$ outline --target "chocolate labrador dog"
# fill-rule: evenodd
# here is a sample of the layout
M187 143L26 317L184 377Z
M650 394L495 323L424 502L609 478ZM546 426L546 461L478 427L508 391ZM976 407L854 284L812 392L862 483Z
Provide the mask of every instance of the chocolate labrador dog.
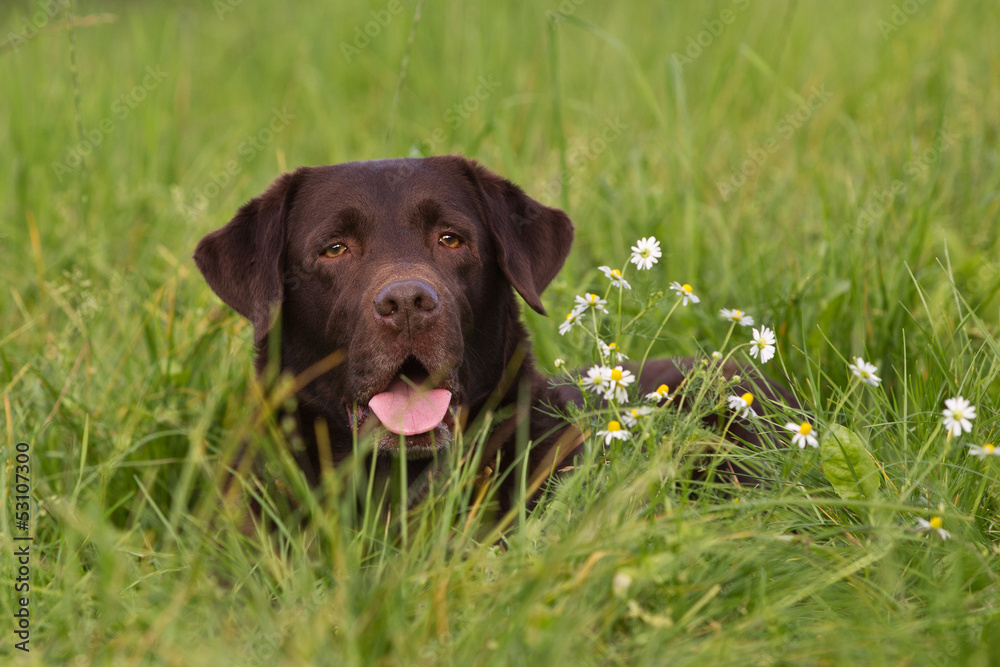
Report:
M487 408L500 410L526 401L533 407L497 426L482 460L499 472L518 458L515 434L518 419L526 419L529 440L528 469L539 479L565 466L582 448L582 434L555 415L560 407L580 398L576 388L554 384L535 369L515 292L535 311L545 314L540 295L563 265L574 237L573 224L564 212L536 202L514 184L460 155L413 159L395 159L301 168L278 178L265 192L244 205L227 225L202 239L193 255L206 280L221 299L253 324L258 373L268 364L268 346L278 339L281 371L313 378L298 390L295 422L304 446L296 455L309 480L318 481L323 463L336 466L352 454L356 433L372 433L380 459L391 460L405 450L410 474L419 474L420 464L448 447L457 431ZM647 393L661 384L678 387L685 372L671 361L655 361L643 368L639 389ZM500 505L510 507L515 490L509 474L500 485ZM751 442L757 437L736 425L732 433ZM768 386L754 391L776 397L775 390ZM280 336L268 335L280 317Z

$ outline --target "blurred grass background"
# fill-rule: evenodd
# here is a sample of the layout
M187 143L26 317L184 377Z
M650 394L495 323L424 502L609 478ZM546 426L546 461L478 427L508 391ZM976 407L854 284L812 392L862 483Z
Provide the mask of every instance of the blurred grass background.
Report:
M23 664L488 664L574 662L585 664L995 664L997 657L996 467L972 461L934 430L944 398L961 393L981 407L972 443L996 441L997 361L1000 57L987 46L1000 29L995 7L947 1L868 2L422 3L408 1L268 4L232 0L164 2L6 2L0 12L0 283L0 365L7 466L16 441L32 442L37 512L32 649ZM350 530L332 519L315 534L295 528L282 554L205 522L215 452L249 421L252 373L249 328L216 300L190 261L194 244L283 171L301 165L452 152L473 156L548 204L565 207L578 229L574 253L544 299L555 320L526 314L544 368L558 355L577 365L591 359L578 340L555 334L561 312L599 277L598 264L621 265L636 238L655 234L666 253L642 289L664 289L671 279L692 283L704 302L675 316L658 353L689 354L718 347L727 329L714 315L720 307L741 307L777 329L785 370L814 411L830 415L849 383L845 359L858 354L879 365L885 390L853 401L836 419L866 433L886 470L885 497L866 506L845 505L805 487L761 492L745 503L689 504L678 492L637 509L632 491L656 487L655 475L629 476L626 457L606 498L579 488L583 509L554 511L515 532L503 554L482 545L463 550L430 536L409 550L389 544L359 551ZM914 537L895 514L916 506L946 514L956 539L942 544ZM12 573L10 478L4 478L3 573ZM613 595L610 580L623 571L635 582L632 595ZM4 592L0 616L11 620L15 594ZM0 656L16 653L3 623Z

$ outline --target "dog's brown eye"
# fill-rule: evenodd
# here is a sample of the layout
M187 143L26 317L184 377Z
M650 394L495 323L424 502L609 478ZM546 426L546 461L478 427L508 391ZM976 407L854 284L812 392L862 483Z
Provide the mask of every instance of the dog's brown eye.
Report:
M462 240L456 235L449 233L444 233L439 238L439 243L446 247L454 249L460 247L462 244Z
M348 250L347 249L346 245L339 243L335 243L330 245L325 248L323 252L323 256L329 258L333 258L341 255Z

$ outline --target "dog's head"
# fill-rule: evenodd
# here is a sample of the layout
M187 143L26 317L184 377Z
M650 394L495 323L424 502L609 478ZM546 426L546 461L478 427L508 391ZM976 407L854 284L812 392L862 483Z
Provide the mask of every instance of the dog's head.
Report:
M222 300L253 323L255 342L263 348L276 314L281 316L281 367L298 374L340 349L346 361L325 374L299 395L327 420L361 429L373 413L386 430L378 441L380 450L393 451L405 437L407 455L425 455L451 441L452 408L484 400L498 384L512 355L512 332L520 332L512 287L536 312L545 313L539 297L563 264L573 239L573 225L563 212L538 203L513 184L472 161L455 155L428 158L385 160L300 169L279 178L263 194L247 203L226 226L206 236L196 248L195 261L209 284Z

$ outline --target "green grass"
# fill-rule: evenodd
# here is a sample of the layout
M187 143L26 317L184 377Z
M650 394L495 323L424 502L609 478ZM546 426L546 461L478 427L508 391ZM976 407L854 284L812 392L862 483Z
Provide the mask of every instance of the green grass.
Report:
M154 3L77 0L72 32L62 7L48 20L44 3L6 3L0 13L0 41L40 16L38 33L0 48L0 385L2 389L0 657L14 664L228 664L996 664L1000 659L1000 583L997 534L1000 461L967 456L967 446L999 440L1000 184L1000 58L987 45L1000 28L994 9L954 1L842 3L563 3L570 16L546 20L560 4L427 2L408 48L416 3L287 3L219 2ZM659 355L705 354L720 347L728 329L715 313L740 306L777 330L780 366L822 431L836 421L863 435L880 470L881 489L867 499L842 500L821 470L818 451L791 449L749 455L774 483L729 495L713 484L692 495L690 454L714 439L690 419L673 420L667 436L649 450L619 444L604 467L594 455L532 514L514 512L498 546L470 467L448 460L424 504L405 521L357 515L354 497L368 486L349 468L330 478L326 495L308 492L282 448L280 426L254 427L261 396L252 381L250 328L212 295L190 260L194 245L281 172L299 165L446 152L469 154L571 215L578 229L574 252L543 300L554 319L525 314L543 368L561 356L573 368L593 361L592 347L579 332L560 337L555 329L576 294L606 286L597 265L622 266L635 239L654 234L665 246L661 263L635 280L626 315L674 279L693 284L703 303L675 311L652 351ZM297 510L280 494L265 497L277 530L249 539L216 513L218 458L251 432L270 456L269 473L284 481ZM30 655L14 650L14 443L29 441L34 497ZM940 426L944 399L962 394L979 408L971 435L948 439ZM671 304L667 298L618 341L638 357ZM349 63L342 46L383 9L392 18ZM876 364L885 383L878 389L854 386L846 364L856 354ZM762 164L725 198L718 187L755 154ZM941 515L951 540L916 534L916 518ZM792 125L789 119L818 86L831 94ZM87 136L100 141L75 169L69 151ZM705 47L688 62L676 60L706 29ZM270 137L265 131L277 110L294 116ZM404 53L409 65L394 107ZM710 377L703 411L714 409Z

